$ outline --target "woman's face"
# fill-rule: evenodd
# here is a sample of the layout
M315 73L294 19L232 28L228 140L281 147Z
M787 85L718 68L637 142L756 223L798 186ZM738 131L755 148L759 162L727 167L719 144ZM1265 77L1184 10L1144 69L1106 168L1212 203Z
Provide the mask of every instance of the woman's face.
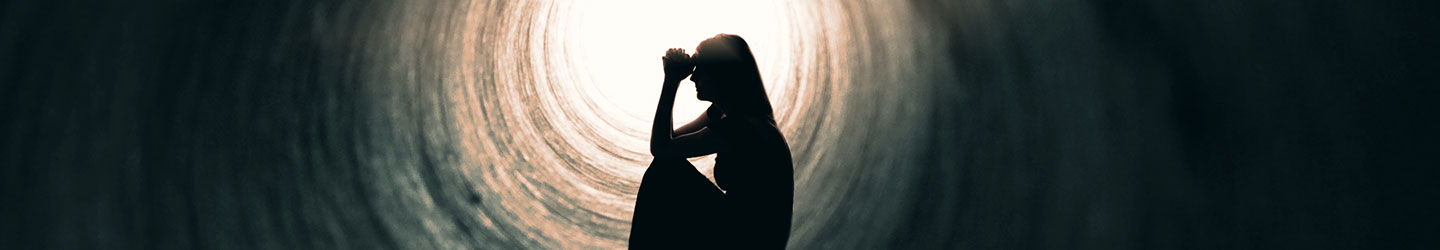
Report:
M712 85L717 83L711 81L712 77L707 67L697 66L692 74L690 78L695 84L697 96L697 99L704 101L714 101L715 86Z

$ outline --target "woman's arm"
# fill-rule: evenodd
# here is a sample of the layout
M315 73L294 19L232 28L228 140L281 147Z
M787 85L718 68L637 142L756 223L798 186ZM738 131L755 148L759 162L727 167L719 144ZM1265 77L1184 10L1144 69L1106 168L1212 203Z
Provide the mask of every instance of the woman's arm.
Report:
M674 129L674 134L682 136L688 134L694 133L709 125L710 121L709 117L708 110L701 113L701 115L690 122L679 127Z
M668 155L668 150L674 133L672 126L673 107L675 96L679 81L674 79L667 74L653 121L652 132L650 147L651 154L657 158Z
M676 138L676 132L673 128L673 107L679 83L693 72L693 66L689 64L688 56L683 49L670 49L663 59L666 74L653 122L650 149L652 156L657 158L670 157L691 157L714 153L716 148L708 130L703 125L708 122L708 118L703 115L695 121L682 127L682 131L686 132Z

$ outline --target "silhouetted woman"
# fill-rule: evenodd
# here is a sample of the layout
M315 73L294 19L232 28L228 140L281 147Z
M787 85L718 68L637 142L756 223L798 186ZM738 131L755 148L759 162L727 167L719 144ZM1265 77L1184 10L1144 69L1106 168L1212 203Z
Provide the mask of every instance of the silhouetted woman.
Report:
M736 35L721 34L701 42L693 58L680 49L670 49L662 59L665 73L663 88L655 116L650 148L655 158L645 173L639 190L630 239L630 249L784 249L790 229L793 186L793 171L788 146L777 126L754 57L745 41ZM701 116L677 129L672 129L672 110L678 84L688 76L695 83L698 99L713 103ZM684 159L716 153L713 184Z

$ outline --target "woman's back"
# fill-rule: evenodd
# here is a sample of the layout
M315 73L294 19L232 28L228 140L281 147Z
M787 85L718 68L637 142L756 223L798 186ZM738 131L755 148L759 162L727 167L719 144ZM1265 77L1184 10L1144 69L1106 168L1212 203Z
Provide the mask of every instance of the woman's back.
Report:
M719 187L727 191L734 189L747 189L751 186L762 185L765 177L787 177L770 181L792 182L789 174L780 175L776 172L782 169L788 173L792 169L789 149L784 137L776 127L766 119L734 116L718 118L709 126L725 144L716 154L715 178Z
M726 144L717 154L714 171L716 182L725 192L726 207L725 212L730 218L726 221L730 223L728 231L745 245L736 247L775 245L783 246L788 239L790 226L793 186L793 170L789 150L783 136L768 119L741 117L723 117L711 126Z

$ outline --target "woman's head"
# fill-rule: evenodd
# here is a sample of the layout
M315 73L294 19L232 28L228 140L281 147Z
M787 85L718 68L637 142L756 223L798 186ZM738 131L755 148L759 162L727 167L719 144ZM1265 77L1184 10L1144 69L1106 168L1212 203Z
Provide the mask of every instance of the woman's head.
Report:
M702 41L696 50L694 61L696 65L695 70L691 77L697 88L697 98L718 104L730 114L760 115L771 119L771 109L755 59L746 42L739 36L728 34L719 34L714 37Z

